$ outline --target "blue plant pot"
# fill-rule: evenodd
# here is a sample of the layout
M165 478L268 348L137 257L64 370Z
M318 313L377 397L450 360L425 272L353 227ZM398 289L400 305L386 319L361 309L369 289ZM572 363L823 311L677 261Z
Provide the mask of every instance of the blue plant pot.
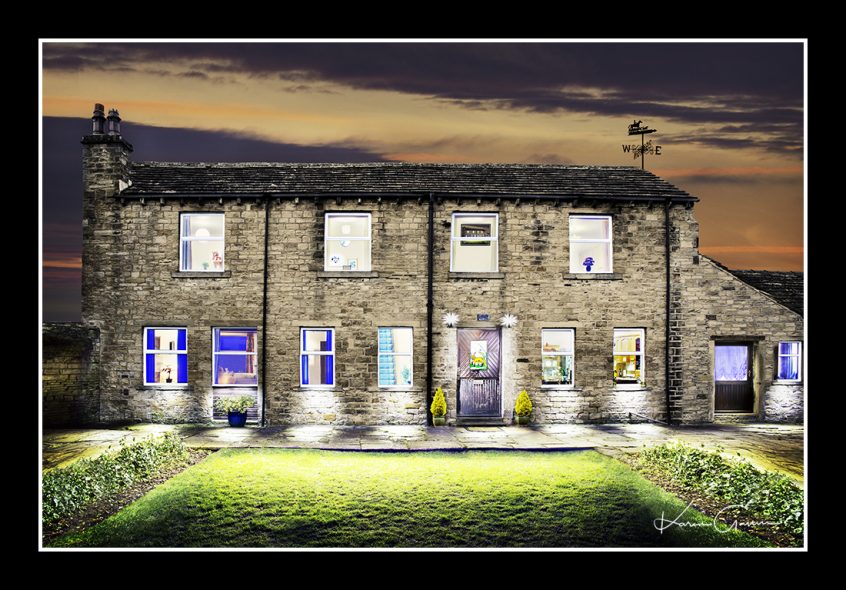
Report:
M589 265L587 265L586 268L587 272L591 272L591 268L593 268Z
M247 413L229 412L228 415L228 422L231 427L244 427L246 423L247 417Z

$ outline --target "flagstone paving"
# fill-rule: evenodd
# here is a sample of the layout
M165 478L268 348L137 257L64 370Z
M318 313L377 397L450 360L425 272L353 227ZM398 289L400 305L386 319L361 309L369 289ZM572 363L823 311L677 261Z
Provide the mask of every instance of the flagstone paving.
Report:
M739 454L760 467L783 472L802 482L804 478L804 429L802 425L788 425L755 423L678 427L669 427L652 424L613 424L597 425L575 424L541 425L528 427L506 426L485 427L477 426L448 427L398 426L371 426L353 427L316 425L231 428L221 425L178 425L144 424L108 429L64 429L43 431L43 468L66 465L82 457L93 457L126 441L168 431L177 432L190 447L211 449L238 447L264 447L394 451L488 449L534 450L593 449L614 456L635 452L644 446L675 440L709 448L722 447L726 454Z

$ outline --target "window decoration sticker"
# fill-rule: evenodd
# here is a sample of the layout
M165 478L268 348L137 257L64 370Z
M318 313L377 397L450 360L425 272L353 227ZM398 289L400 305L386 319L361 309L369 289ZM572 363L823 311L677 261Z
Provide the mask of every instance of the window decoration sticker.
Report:
M472 370L487 370L487 341L471 341L470 346L470 363L469 368Z
M344 258L340 255L336 254L330 257L330 263L334 266L342 266Z
M491 236L491 224L479 223L465 223L461 225L461 237L479 238ZM461 246L490 246L490 241L461 241Z

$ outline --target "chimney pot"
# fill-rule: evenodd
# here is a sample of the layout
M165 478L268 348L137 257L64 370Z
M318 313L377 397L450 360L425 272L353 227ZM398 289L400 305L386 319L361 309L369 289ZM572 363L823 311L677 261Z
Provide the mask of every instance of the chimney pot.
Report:
M100 135L104 134L104 130L106 118L104 112L104 105L97 103L94 106L94 110L92 118L92 125L93 127L92 131L94 135Z
M121 118L120 118L118 110L114 108L109 110L108 121L108 135L119 136L121 135L120 126Z

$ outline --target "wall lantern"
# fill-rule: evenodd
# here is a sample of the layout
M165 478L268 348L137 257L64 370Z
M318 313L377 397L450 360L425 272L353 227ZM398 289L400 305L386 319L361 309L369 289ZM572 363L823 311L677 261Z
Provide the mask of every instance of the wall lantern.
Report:
M500 323L503 327L508 328L512 328L516 326L518 321L516 316L506 313L500 319Z
M453 312L448 312L443 315L443 321L446 326L452 328L458 323L459 319L459 315Z

